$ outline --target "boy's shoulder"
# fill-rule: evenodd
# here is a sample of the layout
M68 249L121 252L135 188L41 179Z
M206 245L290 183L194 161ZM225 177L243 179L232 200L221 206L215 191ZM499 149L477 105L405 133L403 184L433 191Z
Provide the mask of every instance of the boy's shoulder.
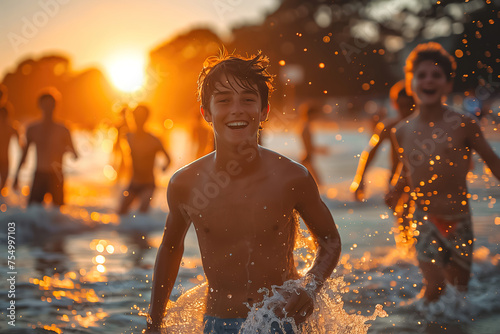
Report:
M260 147L263 159L266 165L266 169L268 174L273 175L284 178L293 179L305 179L309 177L309 172L307 168L301 164L279 153L269 149L262 147Z
M47 123L51 131L65 131L63 130L69 131L68 129L63 123L59 122L53 121L49 123L44 122L43 120L37 120L28 124L26 128L27 130L25 131L32 131L41 130L46 131L47 127Z
M191 184L191 182L197 174L204 171L208 166L210 160L214 161L213 160L214 156L214 151L180 168L173 174L170 180L170 184Z
M391 131L398 133L404 132L406 130L414 124L418 117L418 113L414 113L402 119L397 122L392 126Z
M303 179L309 177L309 172L306 167L295 161L279 153L263 147L258 147L263 161L265 172L268 175L275 175L278 177L290 179ZM214 160L214 151L184 166L176 171L172 176L170 180L171 185L176 185L186 187L191 187L194 181L199 174L206 173L206 171L211 169L211 164ZM237 166L233 166L237 171Z
M461 109L453 106L448 106L447 104L445 111L443 115L443 119L444 121L457 120L459 119L466 123L473 122L475 123L478 119L474 114L468 113Z

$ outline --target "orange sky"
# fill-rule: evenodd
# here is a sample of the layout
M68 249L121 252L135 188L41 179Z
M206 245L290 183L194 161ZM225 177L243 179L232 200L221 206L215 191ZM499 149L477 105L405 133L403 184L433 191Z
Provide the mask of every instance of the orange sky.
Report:
M96 65L105 71L104 64L119 55L128 53L141 54L146 57L149 50L163 42L175 33L185 31L192 27L211 27L221 34L228 34L231 26L249 22L260 22L264 17L263 13L274 10L278 4L278 0L255 0L251 1L237 0L112 0L9 0L0 2L0 76L14 69L19 60L29 57L38 57L51 52L61 52L73 59L73 67L77 70Z

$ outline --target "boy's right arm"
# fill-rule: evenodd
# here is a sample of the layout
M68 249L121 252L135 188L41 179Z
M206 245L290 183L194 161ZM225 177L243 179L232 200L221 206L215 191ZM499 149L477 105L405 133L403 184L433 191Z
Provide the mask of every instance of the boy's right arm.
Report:
M351 192L355 193L355 199L359 201L363 199L364 183L364 178L366 171L371 163L384 139L388 137L388 130L382 122L379 122L376 127L375 131L370 140L368 145L365 149L361 154L357 169L356 174L352 183L350 187Z
M182 190L177 183L174 176L170 181L167 192L167 198L170 211L168 215L163 236L162 241L157 254L154 271L150 306L148 323L146 333L159 332L163 319L168 300L175 283L184 249L184 239L190 224L186 222L180 208L181 204Z
M500 181L500 158L493 150L490 145L485 138L477 121L468 118L468 122L466 122L466 127L469 138L469 142L471 143L471 147L478 153L490 169L493 175Z
M22 148L22 152L20 161L14 178L13 185L12 185L14 189L18 189L19 187L18 182L19 174L23 164L24 164L28 151L30 145L32 141L30 130L29 127L26 134L26 143Z
M396 133L397 127L393 127L390 132L389 137L391 141L392 146L396 153L399 160L395 173L392 178L390 182L389 190L384 198L386 204L389 208L394 209L397 202L400 197L405 190L406 186L410 184L409 177L410 177L408 169L404 166L404 157L400 148L399 143L402 139L398 137L398 133L401 137L402 130Z

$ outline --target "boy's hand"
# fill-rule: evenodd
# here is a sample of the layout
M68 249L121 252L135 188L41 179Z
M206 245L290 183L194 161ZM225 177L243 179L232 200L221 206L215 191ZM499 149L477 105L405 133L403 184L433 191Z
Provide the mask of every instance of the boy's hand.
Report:
M291 292L280 291L280 294L282 294L286 301L283 308L278 308L276 311L276 315L279 317L285 317L285 316L294 318L296 325L298 325L306 321L309 316L313 313L314 309L313 299L309 295L304 289L300 288L295 288L293 293L289 293Z
M141 332L144 334L162 334L161 328L157 327L153 327L152 325L148 324L146 329Z
M158 321L152 321L148 315L147 325L146 329L141 333L145 334L162 334L162 320ZM163 331L163 333L166 333L166 331Z
M364 193L364 182L361 182L358 187L354 192L354 196L356 201L362 202L365 198Z

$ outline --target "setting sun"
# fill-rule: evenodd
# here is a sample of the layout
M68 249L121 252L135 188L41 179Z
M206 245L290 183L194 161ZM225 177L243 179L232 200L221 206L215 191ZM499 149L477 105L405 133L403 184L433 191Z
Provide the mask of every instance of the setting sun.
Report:
M138 54L126 53L128 54L121 54L109 59L106 63L106 70L111 81L115 87L125 92L132 92L140 89L144 82L145 73L144 75L145 62L144 57Z

